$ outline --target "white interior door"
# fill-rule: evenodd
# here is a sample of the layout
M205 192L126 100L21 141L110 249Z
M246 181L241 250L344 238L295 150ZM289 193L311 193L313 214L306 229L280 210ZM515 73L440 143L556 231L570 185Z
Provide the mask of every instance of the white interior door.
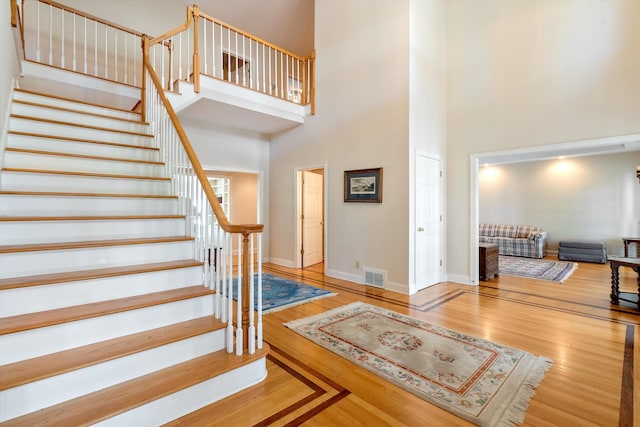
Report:
M441 169L439 160L424 156L416 155L416 213L415 260L416 285L418 290L440 282L442 269L441 260L441 237L442 219L441 196Z
M302 202L302 220L303 268L319 263L323 261L323 175L309 171L303 171Z

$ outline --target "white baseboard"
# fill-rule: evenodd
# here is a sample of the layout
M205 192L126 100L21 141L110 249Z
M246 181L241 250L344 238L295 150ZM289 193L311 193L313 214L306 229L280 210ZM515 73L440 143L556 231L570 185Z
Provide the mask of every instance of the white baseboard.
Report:
M348 281L354 282L359 284L363 284L362 276L361 275L357 275L350 273L346 273L341 271L335 270L327 270L327 271L326 275L330 277L336 278Z
M460 284L477 286L477 284L472 282L471 277L466 275L457 275L447 274L446 279L446 281Z
M270 257L271 258L266 258L265 262L269 262L278 265L290 268L296 268L294 262L290 260L287 260Z

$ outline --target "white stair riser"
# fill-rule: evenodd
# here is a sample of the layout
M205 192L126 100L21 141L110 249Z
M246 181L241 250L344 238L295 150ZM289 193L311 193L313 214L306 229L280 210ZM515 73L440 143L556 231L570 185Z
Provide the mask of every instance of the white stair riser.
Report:
M25 244L115 239L172 236L185 235L185 218L167 219L137 219L70 221L4 221L0 219L0 245Z
M95 279L46 285L7 289L0 292L0 318L35 312L122 298L180 288L201 285L203 274L203 267L199 266L191 267Z
M44 196L14 195L2 194L0 198L0 215L9 216L42 215L144 215L148 214L169 215L178 214L178 200L173 198L115 197L87 197L65 196Z
M224 349L224 330L220 330L201 335L106 362L0 392L0 421L5 421L45 407L51 406L123 382L211 353Z
M129 426L149 426L162 425L220 400L263 381L267 377L266 357L251 363L157 400L97 423L93 425L103 427L110 426L114 427Z
M11 118L9 122L9 131L28 132L44 135L86 139L98 141L120 143L152 147L155 140L151 137L140 135L118 132L114 132L107 130L87 128L86 127L61 124L50 123L20 118Z
M91 126L103 127L117 130L141 133L148 133L148 126L147 124L114 118L92 115L94 114L84 114L73 111L68 111L50 107L19 103L13 102L11 109L11 114L43 119L67 122Z
M95 268L104 268L187 259L193 255L193 241L174 242L132 245L114 246L61 250L51 250L24 252L16 252L0 254L0 278L19 277L32 275L84 270Z
M14 93L14 99L17 100L41 104L82 111L94 114L104 115L127 120L140 120L141 115L137 113L113 109L106 107L101 107L96 105L88 104L67 100L31 93L16 90Z
M0 336L0 348L13 350L0 352L0 364L7 364L65 350L165 326L194 319L212 314L213 298L212 294L200 297L189 299L102 316L15 333Z
M100 173L149 177L163 177L164 167L162 164L154 164L138 162L133 162L113 160L93 159L78 157L63 156L24 152L17 152L9 150L5 152L5 167L12 168L65 171L77 172Z
M71 141L52 138L30 136L15 134L9 134L7 140L7 147L11 147L47 151L76 154L123 158L135 160L152 161L160 161L159 151L141 148L84 142Z
M151 195L171 195L171 183L167 180L130 178L115 178L74 175L3 171L0 189L11 191L38 191L61 192L75 192L91 194L128 194Z

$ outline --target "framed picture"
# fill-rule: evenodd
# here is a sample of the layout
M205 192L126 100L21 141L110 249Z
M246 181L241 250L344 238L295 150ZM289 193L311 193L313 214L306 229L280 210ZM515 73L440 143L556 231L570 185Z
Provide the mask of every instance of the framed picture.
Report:
M344 202L359 202L382 203L382 178L383 168L372 168L374 169L353 170L344 172Z

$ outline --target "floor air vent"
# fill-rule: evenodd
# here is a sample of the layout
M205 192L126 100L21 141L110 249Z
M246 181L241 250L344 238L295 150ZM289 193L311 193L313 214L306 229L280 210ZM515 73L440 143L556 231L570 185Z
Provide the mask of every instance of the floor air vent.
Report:
M381 288L384 288L386 280L386 271L377 270L365 268L363 268L364 282L367 285L373 286Z

